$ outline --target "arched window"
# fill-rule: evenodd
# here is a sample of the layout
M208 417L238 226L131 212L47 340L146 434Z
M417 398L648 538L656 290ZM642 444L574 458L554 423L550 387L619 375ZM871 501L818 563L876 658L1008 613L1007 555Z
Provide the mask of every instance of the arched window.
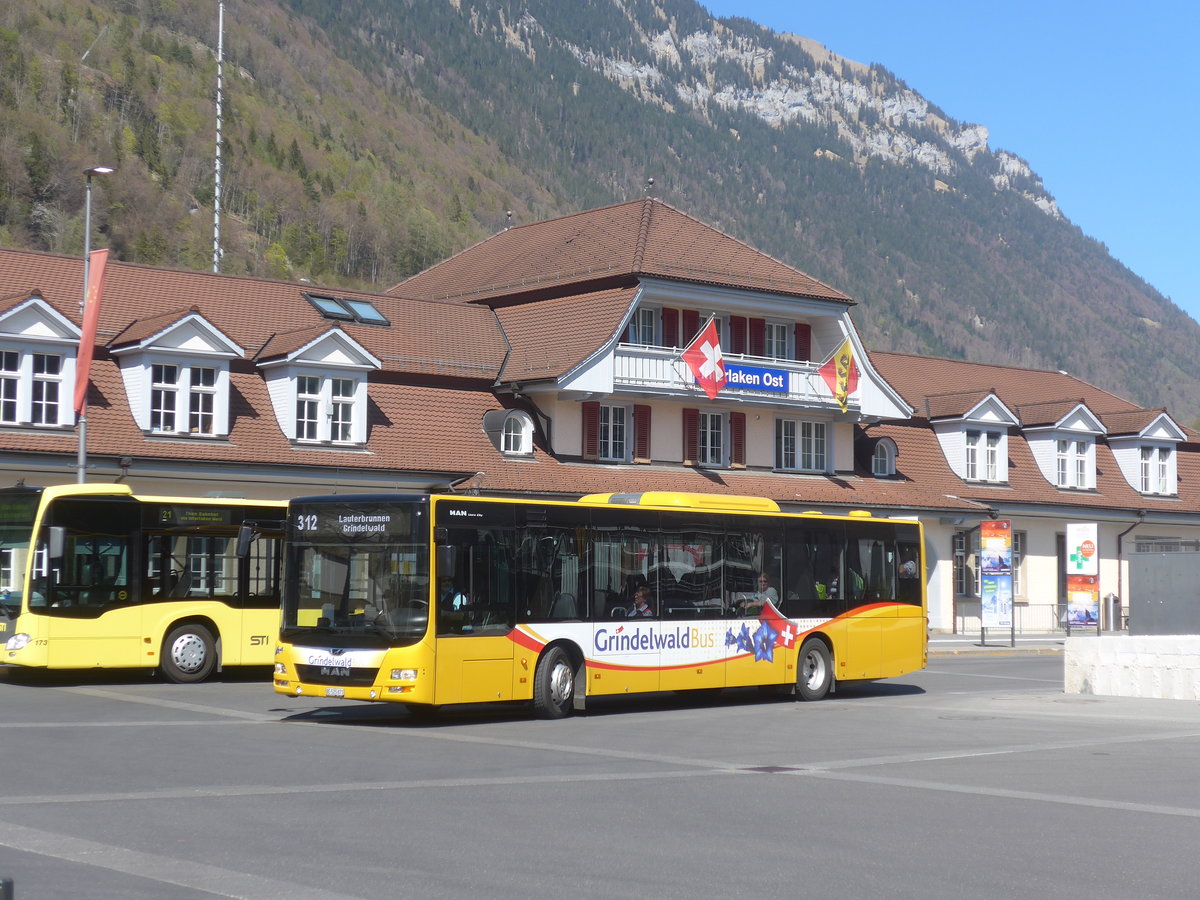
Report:
M505 418L502 432L501 449L503 453L511 455L527 455L532 453L532 420L525 412L513 411Z
M888 477L895 474L896 445L889 439L883 438L876 443L872 456L872 474L876 477Z

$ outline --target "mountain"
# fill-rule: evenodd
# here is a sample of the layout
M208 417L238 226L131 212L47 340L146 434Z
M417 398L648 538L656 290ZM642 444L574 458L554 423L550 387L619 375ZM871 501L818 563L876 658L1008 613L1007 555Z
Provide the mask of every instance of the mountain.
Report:
M119 171L94 180L95 241L128 260L182 268L212 269L214 200L220 187L222 270L379 291L504 227L639 196L645 190L857 299L854 318L870 347L995 363L1063 370L1148 406L1165 406L1186 422L1200 415L1200 326L1062 216L1050 190L1017 154L989 148L986 126L953 120L889 71L837 57L811 38L776 34L745 19L716 19L691 0L233 0L225 5L221 181L214 180L217 5L160 0L17 0L0 11L0 244L74 253L83 250L84 168L103 161Z

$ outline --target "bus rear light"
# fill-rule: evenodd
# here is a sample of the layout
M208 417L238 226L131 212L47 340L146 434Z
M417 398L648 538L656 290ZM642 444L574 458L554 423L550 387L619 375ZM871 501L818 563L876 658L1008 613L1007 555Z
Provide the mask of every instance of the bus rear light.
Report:
M416 680L418 674L416 668L406 668L402 669L391 669L391 680L402 681L411 681Z
M15 634L6 641L5 649L9 651L15 651L20 650L27 646L31 640L30 634L24 632Z

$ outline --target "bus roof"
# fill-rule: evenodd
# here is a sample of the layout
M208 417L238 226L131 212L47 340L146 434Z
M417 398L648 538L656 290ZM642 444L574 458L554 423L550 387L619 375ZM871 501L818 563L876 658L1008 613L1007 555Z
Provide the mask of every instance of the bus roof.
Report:
M638 493L589 494L580 498L579 503L595 505L627 505L717 510L765 512L780 513L780 508L775 501L767 498L742 495L721 495L697 493L657 491Z

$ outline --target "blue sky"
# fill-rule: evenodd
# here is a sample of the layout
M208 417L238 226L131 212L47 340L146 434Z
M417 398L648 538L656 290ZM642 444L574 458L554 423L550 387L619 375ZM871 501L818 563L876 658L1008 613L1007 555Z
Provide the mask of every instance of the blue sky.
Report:
M840 55L862 63L880 63L955 120L988 126L990 149L1005 149L1027 160L1065 216L1158 290L1200 321L1200 181L1195 160L1200 152L1200 80L1196 48L1200 33L1200 4L1192 0L1091 0L1014 0L1001 4L954 0L926 0L913 4L867 0L815 3L798 0L700 0L713 14L743 16L777 31L810 37Z

